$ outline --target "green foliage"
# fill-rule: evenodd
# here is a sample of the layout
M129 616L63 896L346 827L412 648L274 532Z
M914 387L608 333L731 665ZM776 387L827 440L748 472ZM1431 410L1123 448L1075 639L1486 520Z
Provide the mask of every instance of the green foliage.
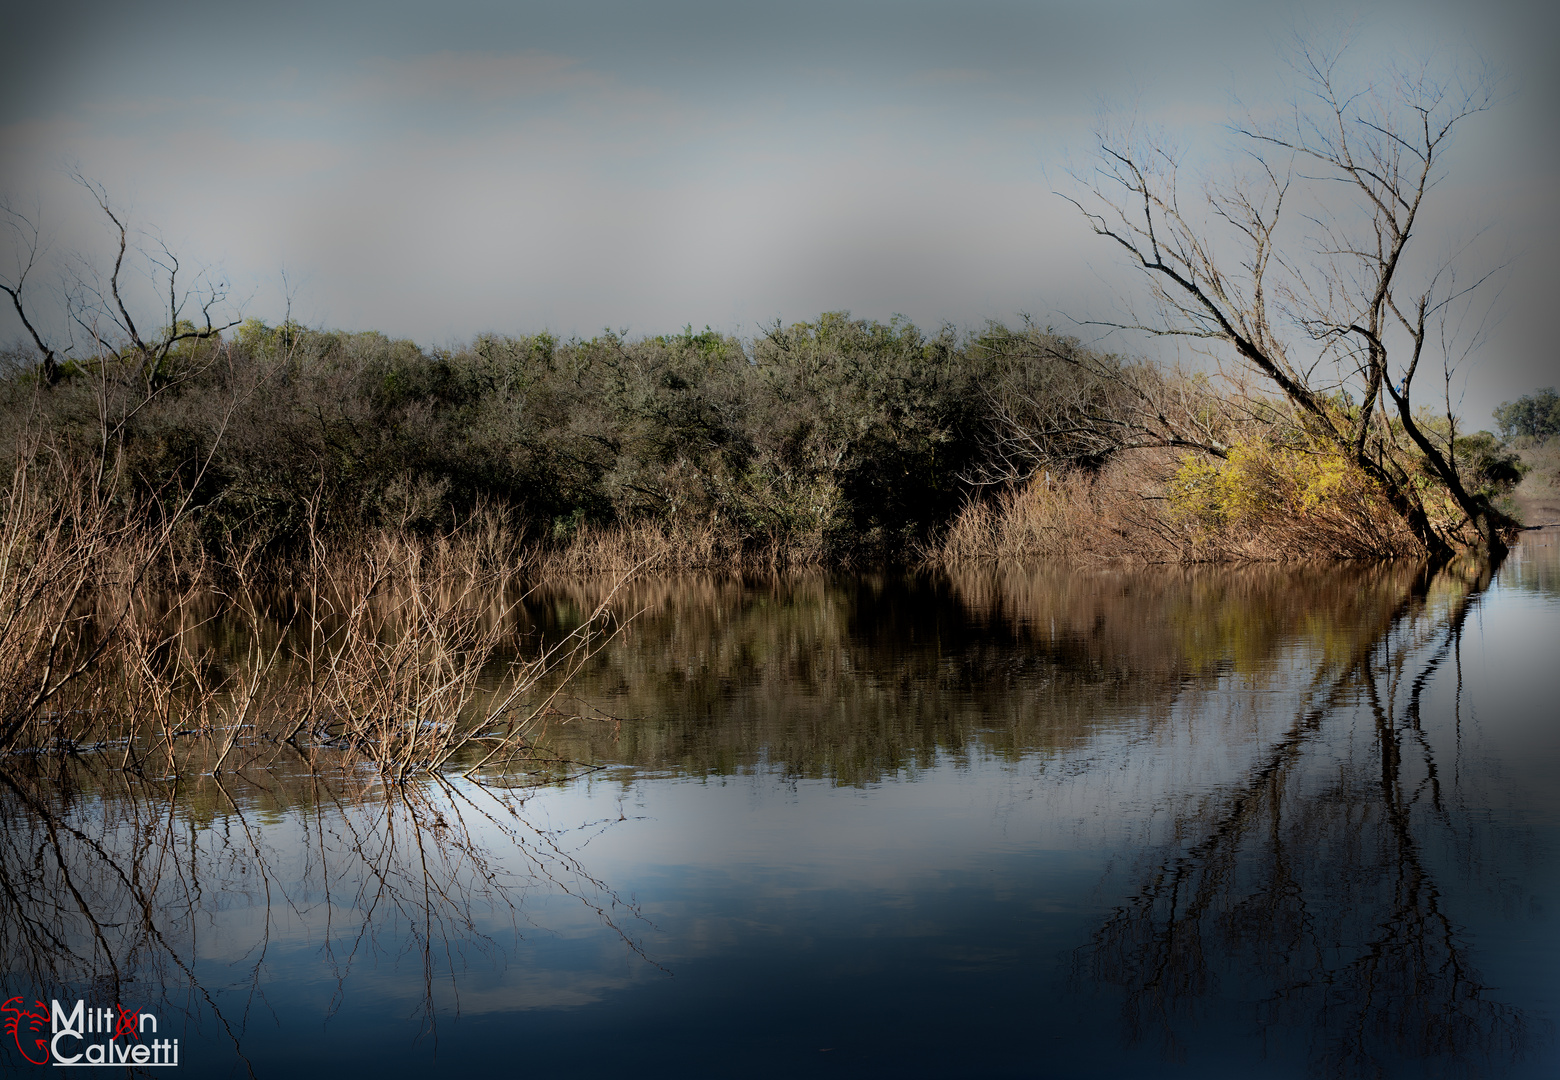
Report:
M1522 396L1514 402L1506 402L1497 407L1493 414L1503 438L1525 437L1540 440L1560 434L1560 397L1552 386Z
M1519 454L1506 448L1491 433L1482 431L1475 434L1457 437L1453 450L1453 459L1463 479L1464 485L1469 491L1493 499L1509 494L1521 481L1528 469Z
M535 542L566 543L587 526L716 524L758 551L784 546L826 559L899 557L942 527L978 489L971 480L991 461L996 400L1009 389L1035 400L1076 389L1076 369L1041 357L1040 338L995 327L969 337L947 328L928 334L899 317L885 324L834 312L745 341L708 329L630 340L609 331L589 339L483 336L458 349L429 349L374 333L329 332L250 319L223 341L189 341L177 353L180 377L130 415L119 436L127 484L156 499L192 491L199 542L211 549L285 550L302 542L309 527L341 532L384 524L427 530L444 529L482 503L507 505ZM63 381L44 397L46 424L90 453L98 422L93 379ZM16 419L38 406L37 387L20 366L0 381L0 412ZM1051 450L1058 462L1085 453L1059 436ZM1080 350L1076 342L1044 336L1055 351Z
M191 541L212 553L285 554L319 532L339 535L386 525L430 533L447 530L483 505L503 508L526 542L550 547L587 541L601 528L648 526L645 536L718 531L722 548L830 561L897 559L936 543L971 502L983 505L1041 471L1092 482L1124 447L1205 446L1140 437L1170 409L1184 428L1228 447L1228 459L1187 457L1168 490L1173 516L1214 529L1253 529L1277 515L1316 521L1374 519L1382 498L1356 466L1322 445L1273 402L1244 400L1237 426L1206 377L1176 375L1030 326L927 332L899 317L884 323L831 312L744 340L708 329L631 340L610 330L589 339L484 335L461 347L430 349L375 333L349 333L249 320L225 341L189 341L177 353L179 378L138 404L133 379L124 380L126 422L114 433L123 481L143 506L191 495ZM0 412L17 430L30 415L87 455L102 444L97 396L111 378L68 379L43 390L22 364L0 379ZM1482 433L1457 439L1457 460L1470 488L1495 499L1520 477L1520 464L1490 436ZM107 359L89 363L110 376Z
M832 548L853 539L859 546L882 551L899 550L953 514L968 488L959 478L981 451L983 404L977 380L988 365L983 353L963 346L950 328L930 337L900 318L888 324L849 319L845 313L827 313L816 322L775 328L754 346L755 399L768 421L755 429L750 467L760 499L757 511L770 527L807 524L822 530Z

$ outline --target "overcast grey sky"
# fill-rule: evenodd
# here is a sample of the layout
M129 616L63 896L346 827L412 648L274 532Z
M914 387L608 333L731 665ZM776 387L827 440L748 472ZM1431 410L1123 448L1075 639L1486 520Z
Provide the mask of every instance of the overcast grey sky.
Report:
M1053 191L1089 150L1088 132L1101 106L1134 113L1176 132L1195 159L1218 160L1231 113L1274 106L1286 94L1280 55L1295 30L1331 41L1348 32L1365 63L1397 53L1485 59L1504 73L1503 101L1459 136L1435 221L1437 244L1484 230L1473 254L1485 264L1508 260L1494 322L1467 383L1462 412L1482 425L1494 403L1558 379L1550 318L1557 286L1560 79L1553 60L1560 22L1552 5L1504 3L964 2L688 3L9 4L0 87L0 192L42 216L55 257L100 251L106 239L71 169L101 181L131 217L185 257L225 273L246 316L281 318L283 272L294 287L294 315L313 325L383 331L439 345L487 331L591 335L606 326L653 334L690 323L742 334L834 310L966 327L1027 312L1048 323L1109 316L1132 276ZM0 338L20 331L7 312Z

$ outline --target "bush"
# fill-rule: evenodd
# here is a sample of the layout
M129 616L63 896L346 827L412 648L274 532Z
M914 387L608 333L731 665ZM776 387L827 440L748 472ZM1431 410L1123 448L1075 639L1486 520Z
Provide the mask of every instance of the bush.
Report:
M92 362L45 390L19 362L4 380L1 410L15 421L42 408L44 425L88 455L100 443L98 391L107 384L124 398L115 435L127 484L144 497L191 491L198 508L186 540L212 555L237 547L281 556L310 536L393 526L418 531L447 530L483 503L506 506L536 544L565 545L586 534L652 523L677 536L716 526L725 547L792 548L823 560L898 557L942 527L973 490L970 480L990 452L993 417L989 385L1004 363L989 334L962 337L948 327L929 335L901 318L886 324L829 312L813 322L775 328L750 343L707 329L631 340L609 332L587 340L483 336L462 348L430 350L379 334L330 332L249 320L223 341L192 342L172 355L166 384L148 401L135 400L133 372L110 379L112 357Z
M110 357L76 365L53 387L42 386L22 363L0 378L0 413L19 429L36 417L56 441L89 457L105 444L100 415L117 415L110 440L126 495L148 508L187 493L195 510L181 525L180 541L191 556L286 561L312 541L393 528L416 534L446 533L484 507L502 512L524 546L570 554L547 564L576 567L600 560L637 563L660 544L656 565L731 565L898 560L934 548L971 504L1016 511L1034 476L1069 476L1070 491L1096 493L1067 503L1072 522L1117 482L1149 459L1123 457L1124 451L1167 446L1160 428L1221 442L1233 426L1208 382L1103 354L1035 327L926 332L901 318L882 323L834 312L745 341L707 329L631 340L610 332L588 339L482 336L462 348L430 349L375 333L342 333L246 321L226 341L191 342L170 354L168 378L148 400ZM1257 483L1259 441L1237 452L1223 480L1202 482L1188 464L1179 497L1191 515L1278 512L1296 497L1310 514L1360 480L1326 457L1288 457L1274 446L1260 451L1272 477ZM1111 501L1125 521L1142 518L1142 497ZM1177 557L1159 542L1113 550ZM1202 505L1199 483L1217 497ZM1277 432L1274 420L1246 425Z
M1417 546L1377 485L1332 443L1298 437L1283 442L1264 433L1245 436L1231 445L1226 460L1187 454L1167 487L1170 518L1193 526L1196 547L1276 558L1304 556L1349 557L1411 553Z

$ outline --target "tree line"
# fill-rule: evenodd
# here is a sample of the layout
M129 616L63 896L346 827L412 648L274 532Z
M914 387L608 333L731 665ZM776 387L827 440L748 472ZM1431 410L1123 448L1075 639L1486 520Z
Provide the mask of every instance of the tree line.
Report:
M896 560L930 551L963 508L1035 484L1097 484L1107 474L1146 505L1171 492L1193 458L1274 491L1319 459L1317 441L1275 401L1231 395L1206 378L1095 350L1038 326L924 330L901 318L884 323L835 312L746 339L708 330L630 338L610 331L588 339L485 335L456 348L423 348L409 340L248 320L228 333L181 339L159 355L153 383L138 351L61 363L50 379L33 358L18 354L0 388L5 427L32 434L7 450L14 459L46 452L91 461L139 507L187 505L182 542L205 555L285 556L312 537L386 528L432 534L447 532L481 508L501 509L525 545L565 546L586 532L652 521L665 528L718 528L733 556L747 548L786 553L782 561L824 563ZM1493 441L1462 438L1455 454L1469 487L1496 499L1518 479ZM1232 523L1208 512L1206 491L1180 493L1159 511L1189 536ZM1257 514L1288 513L1287 503L1243 495ZM1250 475L1251 446L1266 445L1263 472Z
M27 334L3 391L13 430L35 432L17 460L60 440L157 506L175 494L194 544L209 550L281 551L304 535L378 527L441 529L480 507L502 507L531 544L567 544L586 534L653 521L663 536L698 525L728 553L764 546L794 562L881 559L929 549L965 509L1006 497L1007 535L1069 532L1060 522L1116 516L1073 539L1153 534L1155 542L1120 547L1164 557L1265 550L1267 556L1503 551L1517 524L1506 496L1523 475L1521 461L1493 434L1465 430L1451 405L1453 379L1478 346L1479 292L1488 279L1430 254L1420 224L1445 169L1453 135L1495 104L1498 89L1488 74L1417 63L1350 65L1343 51L1299 47L1290 58L1299 80L1291 109L1234 123L1229 167L1183 177L1184 155L1169 138L1130 122L1099 128L1094 166L1077 171L1069 199L1147 288L1109 328L1180 340L1206 356L1215 377L1167 369L1034 326L928 330L831 313L742 340L711 331L629 338L481 337L461 348L432 350L379 335L224 321L226 284L190 271L160 242L137 243L102 185L77 177L109 224L113 265L77 273L58 319L70 343L46 334L27 290L43 249L36 221L0 204L16 243L16 272L0 280ZM1553 389L1503 405L1496 415L1503 437L1541 438L1557 426ZM163 309L136 316L120 286L137 258ZM1059 486L1072 495L1064 514L1046 502ZM1338 543L1307 540L1321 519ZM963 549L987 549L967 528Z
M308 529L343 532L382 527L447 530L482 504L506 507L531 543L565 543L579 530L642 521L724 523L739 539L805 550L809 561L883 560L925 543L967 500L1042 463L1054 471L1091 468L1142 437L1075 417L1070 431L1037 431L1025 457L1009 445L1015 404L1041 405L1106 415L1133 363L1032 328L987 327L969 334L828 314L744 340L707 329L632 339L610 332L588 339L482 336L460 348L427 348L382 336L247 321L226 336L181 341L159 356L155 385L147 381L139 354L64 363L47 375L34 363L13 365L0 402L14 432L31 427L82 457L100 453L106 436L123 484L152 499L191 498L194 539L209 550L256 545L276 553L300 542ZM1044 353L1088 360L1032 362ZM106 433L99 421L105 410L118 418Z
M1497 423L1500 435L1506 439L1524 438L1542 440L1560 436L1560 397L1552 386L1523 395L1514 401L1504 402L1494 410L1493 416Z

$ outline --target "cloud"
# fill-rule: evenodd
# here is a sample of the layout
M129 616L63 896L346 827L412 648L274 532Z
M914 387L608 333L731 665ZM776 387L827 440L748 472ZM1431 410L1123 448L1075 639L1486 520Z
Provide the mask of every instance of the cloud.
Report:
M357 15L323 9L317 31L300 42L271 18L254 16L240 33L191 28L185 64L147 65L102 30L103 63L40 98L14 94L0 138L0 190L24 202L38 195L64 249L100 241L97 209L66 181L67 164L103 181L139 224L162 226L184 252L251 282L273 278L281 265L312 282L300 305L348 328L377 328L430 341L486 330L592 330L608 321L649 331L708 321L730 327L846 306L873 318L901 311L922 322L1058 309L1087 318L1131 280L1052 194L1068 148L1087 154L1087 125L1098 101L1138 101L1141 119L1163 123L1200 155L1230 111L1225 89L1235 84L1257 105L1280 100L1270 46L1257 40L1273 19L1231 20L1235 5L1212 3L1199 16L1145 9L1120 26L1121 12L1063 5L910 10L887 26L872 7L830 6L827 26L783 6L684 21L637 9L605 24L565 6L520 12L501 27L488 8L362 23ZM1495 221L1536 257L1558 228L1552 206L1553 116L1535 94L1502 109L1454 167L1444 195L1477 223ZM1546 357L1548 274L1523 271L1508 288L1513 314L1498 336L1511 356ZM1157 63L1165 54L1206 57L1191 68ZM1525 384L1488 390L1497 400L1531 388ZM1522 29L1522 41L1539 57L1541 36ZM252 314L277 317L264 291Z
M584 67L577 59L535 51L503 53L442 51L400 58L374 57L359 62L363 74L346 85L347 93L376 101L412 99L460 102L489 102L542 95L605 91L612 87L612 79Z
M918 72L912 78L912 82L924 85L957 85L986 84L994 81L993 73L985 69L962 68L936 68Z

